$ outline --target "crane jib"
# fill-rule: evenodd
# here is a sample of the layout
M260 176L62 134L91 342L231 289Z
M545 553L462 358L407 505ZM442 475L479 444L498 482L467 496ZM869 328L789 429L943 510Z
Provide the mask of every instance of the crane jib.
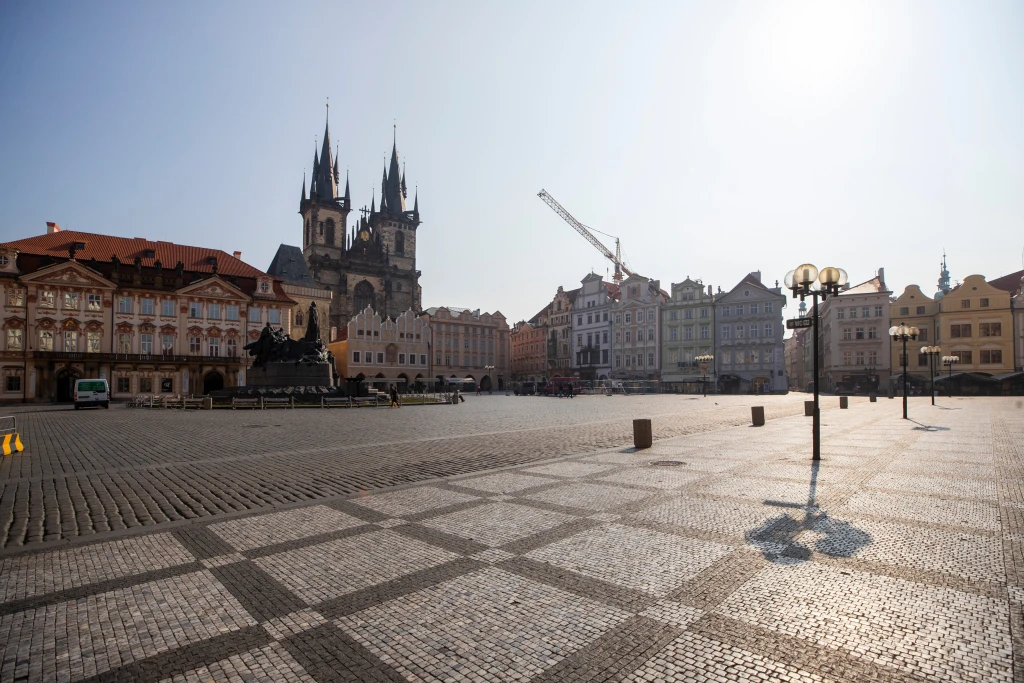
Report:
M614 254L583 224L577 220L543 188L538 195L545 203L607 258L615 264L615 280L622 280L622 273L632 275L635 274L622 264L619 240L616 236L616 253Z

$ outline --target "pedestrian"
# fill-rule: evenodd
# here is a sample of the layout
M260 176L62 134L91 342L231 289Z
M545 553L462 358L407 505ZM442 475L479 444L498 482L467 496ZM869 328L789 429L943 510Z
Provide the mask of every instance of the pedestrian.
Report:
M391 385L390 391L391 399L391 408L399 408L400 404L396 385Z

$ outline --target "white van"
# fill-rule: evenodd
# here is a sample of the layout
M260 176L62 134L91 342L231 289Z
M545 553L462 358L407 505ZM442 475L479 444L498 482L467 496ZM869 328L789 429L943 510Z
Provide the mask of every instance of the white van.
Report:
M83 406L101 406L106 409L109 408L110 394L109 386L106 379L78 379L75 383L73 396L74 406L76 410Z

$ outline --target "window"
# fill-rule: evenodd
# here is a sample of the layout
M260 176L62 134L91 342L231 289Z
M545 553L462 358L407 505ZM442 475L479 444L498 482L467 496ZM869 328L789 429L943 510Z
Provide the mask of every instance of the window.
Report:
M589 348L593 346L593 334L588 332L587 337L587 347Z
M23 330L19 329L7 329L7 349L11 351L19 351L23 350Z
M202 304L199 302L189 302L189 312L188 314L189 318L202 318Z
M856 330L855 337L857 340L861 340L865 339L865 327L857 327Z
M878 339L877 326L870 326L868 329L868 339ZM924 340L926 330L921 328L921 334L920 339Z
M577 317L577 322L578 326L581 326L583 323L583 319L582 315L581 315Z
M653 341L655 338L654 328L649 328L648 331L648 341ZM642 335L642 330L640 334Z
M189 336L189 353L193 355L199 355L201 352L201 337L197 336Z
M691 309L687 309L684 313L684 318L690 320L688 319L693 319L693 310Z
M849 312L849 318L852 319L856 319L857 317L857 311L856 307L850 307Z
M626 313L625 316L625 322L626 324L630 324L631 322L631 313Z
M621 324L621 314L616 313L614 320L615 324Z
M257 322L257 323L261 321L261 308L253 306L248 308L248 320L251 322Z
M764 350L764 354L763 363L772 363L773 361L774 352L772 348L767 348L769 349Z
M921 341L927 341L928 339L927 328L921 328L919 332L918 340Z
M16 392L21 391L21 375L8 375L6 378L6 391L11 392Z
M132 352L132 335L129 333L117 333L117 353L128 354Z
M749 332L750 338L758 338L759 334L759 328L757 324L751 324Z
M615 367L621 367L621 358L619 354L616 354L615 359Z
M759 354L758 349L752 349L748 351L749 355L749 363L755 364L759 362Z
M161 301L161 315L165 317L174 317L175 313L175 304L174 300L169 299L165 299Z
M220 356L220 337L210 337L208 340L208 355L215 357Z
M383 364L384 362L384 353L382 352L378 352L377 355L377 363L379 364ZM457 355L456 358L457 359ZM457 360L456 361L457 364Z
M275 325L280 324L280 310L276 308L269 308L268 311L268 322Z
M11 306L24 306L24 290L12 289L8 291L7 303Z
M615 335L616 343L620 343L621 341L621 332L616 332Z
M118 377L116 381L116 388L117 392L122 393L128 393L131 391L130 386L130 377Z
M44 290L40 294L38 308L54 308L55 306L54 300L55 294L51 291Z
M636 355L636 366L638 367L642 367L643 365L643 354L642 353Z
M160 383L161 389L160 387L161 393L173 393L173 378L162 378Z
M97 294L87 294L87 310L92 311L97 311L101 310L101 295Z
M118 313L128 314L132 313L132 299L129 297L122 296L118 298Z
M737 325L735 328L735 339L743 339L745 334L745 329L743 325Z
M980 301L980 307L989 307L989 299L987 298L981 298Z
M652 367L655 365L654 354L649 352L648 357L648 365Z
M602 364L607 364L609 359L609 352L607 349L603 349L605 350L602 350Z
M859 366L863 366L865 361L865 353L862 351L857 351L855 357L855 364Z
M691 340L693 337L693 326L688 326L684 328L684 338L687 340Z
M722 363L727 364L731 364L731 350L725 350L721 352L721 359Z
M230 304L226 306L226 320L231 321L239 321L239 306L235 304Z
M744 314L744 306L742 305L737 305L736 308L736 315L740 316Z
M961 351L954 351L953 355L958 356L960 359L959 363L969 365L973 364L973 354L972 350L965 350Z
M221 320L220 304L211 303L208 307L208 314L206 318L214 320Z
M877 351L868 351L868 366L877 366Z
M740 349L735 352L735 363L740 364L746 364L746 354L745 350Z
M155 309L155 300L151 298L141 298L140 301L140 310L141 314L146 315L154 315Z
M767 313L773 313L773 303L771 302L766 302L764 306L764 312Z
M839 320L845 319L845 309L843 308L838 308L837 311L837 319L841 319Z
M769 339L773 337L773 325L770 323L766 323L764 326L764 337Z
M674 311L671 311L669 315L669 320L674 321L678 319L678 315L677 311L673 310Z
M593 316L592 314L588 314L587 317L587 324L592 324L593 322Z
M701 325L700 330L700 339L709 339L709 325Z
M722 338L728 340L726 339L730 339L730 335L731 327L725 324L722 328Z
M632 331L629 330L625 331L625 341L627 342L631 342L631 332Z
M71 330L66 330L64 333L64 342L63 351L72 353L77 352L78 332Z
M972 335L971 324L961 324L957 325L955 324L951 326L950 338L970 338Z
M140 350L142 354L152 354L154 351L154 334L140 334Z
M608 322L608 314L607 312L603 312L602 317L602 321L604 322Z
M982 337L1001 337L1001 322L995 322L991 323L979 323L979 335Z
M230 357L238 357L238 344L236 338L228 338L226 342L226 355Z
M842 340L847 341L852 340L852 328L844 327L842 330Z
M78 294L71 292L66 292L64 296L63 309L77 310L79 307L79 303Z
M899 311L901 316L904 316L909 315L909 307L900 307Z
M602 335L603 337L603 343L607 344L608 342L608 332L606 331L604 331Z
M427 356L424 354L420 354L420 365L425 366L427 363Z
M168 334L164 334L161 338L161 345L162 353L166 355L172 355L174 347L174 335Z
M964 309L969 309L970 307L970 300L968 299L963 299L965 300L961 300L961 308Z
M141 377L139 380L139 389L140 393L152 393L152 378L148 377Z
M730 311L730 306L724 306L722 310L722 315L725 316L730 316L731 312Z
M702 308L701 310L700 308L700 313L699 317L702 318L707 318L708 316L708 309L706 308Z
M649 309L647 312L647 319L649 322L654 321L656 316L655 311L654 309Z
M758 314L758 308L759 310L758 304L751 304L750 307L750 313L753 314Z
M871 314L871 308L866 306L862 308L862 317L865 318L869 318Z
M981 364L1002 364L1002 351L997 349L995 350L981 350L980 355L980 360Z
M880 304L875 307L875 316L878 317L883 317L883 308ZM922 311L918 311L923 314L923 309Z
M848 366L852 365L852 351L843 351L843 365Z

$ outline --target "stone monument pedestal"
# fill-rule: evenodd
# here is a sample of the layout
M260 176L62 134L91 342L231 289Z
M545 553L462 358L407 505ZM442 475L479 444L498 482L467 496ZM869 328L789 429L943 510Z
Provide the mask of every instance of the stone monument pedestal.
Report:
M262 367L253 367L247 370L246 377L246 386L275 387L296 387L333 386L331 365L327 363L272 362Z

